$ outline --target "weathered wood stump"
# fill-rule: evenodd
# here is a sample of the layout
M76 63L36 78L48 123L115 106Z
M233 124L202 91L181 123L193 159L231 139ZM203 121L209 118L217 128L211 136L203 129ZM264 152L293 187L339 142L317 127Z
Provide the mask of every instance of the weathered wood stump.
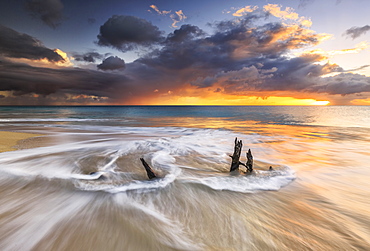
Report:
M152 169L143 158L140 158L141 161L147 173L147 175L150 180L156 178L157 178L157 177L153 170Z
M231 172L238 169L240 164L243 164L240 161L240 156L242 149L242 140L240 140L238 141L236 137L235 140L234 152L232 156L230 156L232 159L230 170L230 172Z
M245 164L241 162L240 161L240 157L242 149L243 143L242 145L242 140L240 140L238 141L236 137L235 140L234 152L232 156L230 154L230 156L232 159L230 170L230 172L237 170L241 164L247 168L247 172L252 172L253 170L253 158L250 148L248 151L246 155L247 157L247 163Z
M247 171L252 172L253 170L253 157L250 149L249 149L246 155L247 157L247 164L246 162Z

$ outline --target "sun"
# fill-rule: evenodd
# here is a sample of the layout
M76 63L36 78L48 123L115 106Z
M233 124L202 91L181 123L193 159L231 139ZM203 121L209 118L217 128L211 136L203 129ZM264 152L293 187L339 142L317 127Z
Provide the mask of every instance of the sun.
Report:
M331 102L327 101L314 101L314 103L313 101L311 105L322 106L327 105Z

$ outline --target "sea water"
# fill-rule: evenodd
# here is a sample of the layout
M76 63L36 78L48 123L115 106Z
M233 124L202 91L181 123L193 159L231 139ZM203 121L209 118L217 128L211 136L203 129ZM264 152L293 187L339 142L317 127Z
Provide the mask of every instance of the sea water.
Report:
M0 130L43 134L49 142L33 148L0 153L0 250L370 250L370 107L342 106L309 107L277 106L112 106L108 107L0 107ZM248 174L242 165L239 172L229 173L235 138L243 141L242 162L246 162L246 152L251 149L254 159L254 171ZM159 179L149 180L139 158L144 158L158 175Z

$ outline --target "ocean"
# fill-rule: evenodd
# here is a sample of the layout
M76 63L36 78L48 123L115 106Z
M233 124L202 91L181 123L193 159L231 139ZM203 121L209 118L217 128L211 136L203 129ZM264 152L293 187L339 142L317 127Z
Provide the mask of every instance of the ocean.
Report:
M0 130L33 133L45 135L20 143L20 150L0 153L0 250L265 250L370 250L370 107L366 106L104 106L66 107L0 107ZM250 149L254 159L254 171L247 174L244 167L233 173L229 172L236 137L243 142L241 161L246 163L246 152ZM140 159L144 159L158 175L157 179L149 180ZM35 147L22 148L31 142Z

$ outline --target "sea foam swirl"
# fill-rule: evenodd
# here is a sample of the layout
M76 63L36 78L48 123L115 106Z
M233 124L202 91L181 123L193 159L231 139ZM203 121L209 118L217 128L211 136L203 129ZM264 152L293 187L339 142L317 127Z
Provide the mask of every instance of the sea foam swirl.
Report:
M130 191L150 191L167 187L176 182L190 184L201 184L215 190L226 190L238 192L253 192L261 190L277 190L291 182L295 177L294 172L287 166L282 166L265 158L255 156L256 170L251 175L233 175L228 172L230 159L228 155L232 153L234 137L241 138L250 149L257 154L268 151L255 144L266 138L257 134L249 135L238 134L227 130L209 129L175 128L123 127L112 130L105 128L104 132L99 132L99 138L95 138L94 134L83 132L74 132L73 136L77 138L81 137L85 139L50 146L5 153L0 154L1 171L15 176L33 177L44 178L45 182L51 179L57 179L72 183L76 189L90 191L105 191L111 193L116 193ZM161 178L149 181L146 176L145 170L138 159L144 157ZM268 171L268 165L274 165L275 171ZM134 135L137 139L127 138L127 134ZM111 137L113 132L116 137Z

